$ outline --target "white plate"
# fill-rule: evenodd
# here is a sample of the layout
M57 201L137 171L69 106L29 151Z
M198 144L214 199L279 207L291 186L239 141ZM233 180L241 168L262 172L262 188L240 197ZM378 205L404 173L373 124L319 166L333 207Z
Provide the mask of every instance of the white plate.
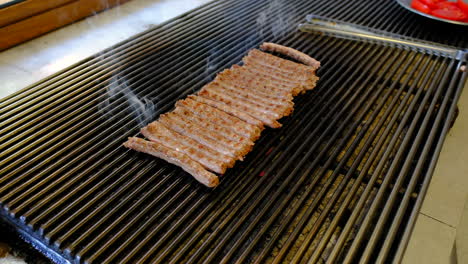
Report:
M468 26L468 23L466 22L455 21L441 18L433 16L429 14L424 13L414 9L410 6L412 0L397 0L398 3L402 6L410 11L418 14L432 19L449 23L454 24Z

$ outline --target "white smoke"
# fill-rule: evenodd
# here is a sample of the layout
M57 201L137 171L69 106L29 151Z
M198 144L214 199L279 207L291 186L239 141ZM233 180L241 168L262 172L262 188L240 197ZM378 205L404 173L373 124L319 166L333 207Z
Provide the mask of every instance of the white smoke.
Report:
M269 39L269 41L275 41L280 38L286 36L286 35L294 25L293 21L296 11L295 7L283 0L272 0L267 5L257 16L255 27L244 41L244 50L246 51L259 46L263 42ZM271 40L270 34L274 37Z
M215 45L214 48L210 48L209 54L206 59L205 74L205 79L206 83L211 81L211 76L216 69L217 69L220 64L220 58L221 60L220 54L222 54L222 50L220 50L218 45Z
M123 116L118 113L122 111L122 101L130 113L139 126L143 126L154 119L156 108L154 101L146 97L137 96L131 88L130 84L121 71L122 67L122 61L126 60L119 55L112 58L115 72L112 74L107 82L107 88L97 106L98 110L105 118L114 120ZM107 60L116 55L113 51L106 49L109 45L108 36L113 35L109 38L119 40L127 38L127 33L119 28L118 24L114 18L123 16L120 5L111 5L108 0L99 0L99 4L102 8L93 11L91 16L85 18L84 22L89 28L89 32L82 37L87 38L92 38L95 47L101 47L100 51L94 56L99 59L102 64L108 63ZM112 34L109 34L109 27L102 25L107 25L111 23L116 23L115 30L112 30ZM101 34L108 37L100 38L96 38L96 36ZM109 12L101 12L104 10L112 8ZM95 15L101 13L97 16Z
M292 19L295 13L295 9L290 4L284 3L287 1L281 0L271 0L264 11L260 12L256 20L257 32L258 35L262 40L265 36L266 31L270 30L273 35L275 39L285 36L291 26L293 22Z
M114 105L112 105L112 101L118 98L123 97L128 105L131 113L140 126L144 126L153 120L155 115L155 105L152 100L151 100L146 97L142 97L140 98L129 88L125 79L121 78L116 74L109 80L109 84L107 90L106 97L99 106L99 110L105 115L109 118L114 119L117 113L115 113Z

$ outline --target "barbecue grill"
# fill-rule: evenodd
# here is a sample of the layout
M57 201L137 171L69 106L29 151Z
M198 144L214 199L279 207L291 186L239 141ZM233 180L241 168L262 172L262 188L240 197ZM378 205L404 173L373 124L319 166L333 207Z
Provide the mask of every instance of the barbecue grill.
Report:
M463 28L426 20L402 9L392 1L384 1L375 6L375 1L232 1L223 1L209 3L116 45L0 101L0 148L2 153L0 187L1 216L16 227L27 240L57 263L145 262L196 263L292 262L323 263L357 262L372 263L398 263L402 257L445 137L456 116L456 104L468 74L461 70L468 58L461 49L467 46L468 40ZM251 153L221 178L220 186L212 190L202 186L180 169L156 158L130 151L121 146L127 137L137 135L141 124L151 119L132 109L123 91L109 95L108 90L117 87L153 102L155 107L154 117L171 109L176 101L199 89L223 69L240 62L246 52L264 41L274 42L300 50L320 60L323 64L318 73L321 79L316 89L295 99L295 114L282 120L283 128L265 130ZM296 29L308 13L415 39L442 49L418 48L390 41L380 41L357 37L350 39L317 31L301 32ZM447 47L458 52L443 52Z

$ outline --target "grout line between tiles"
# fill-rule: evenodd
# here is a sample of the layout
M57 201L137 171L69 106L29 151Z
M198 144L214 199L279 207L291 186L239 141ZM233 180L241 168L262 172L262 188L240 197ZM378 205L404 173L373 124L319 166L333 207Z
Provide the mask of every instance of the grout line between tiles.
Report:
M421 212L419 213L434 220L448 226L453 228L456 229L456 227L447 223L444 222L436 218L424 213Z

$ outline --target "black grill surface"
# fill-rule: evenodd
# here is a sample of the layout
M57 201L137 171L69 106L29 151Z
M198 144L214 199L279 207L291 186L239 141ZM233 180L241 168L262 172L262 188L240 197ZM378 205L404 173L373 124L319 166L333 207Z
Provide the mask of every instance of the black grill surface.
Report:
M468 36L459 27L431 22L407 12L392 1L271 1L245 1L212 2L113 47L2 100L0 106L0 200L2 217L16 226L29 241L57 262L95 263L134 262L204 263L285 262L332 263L346 262L383 263L398 262L402 256L445 136L455 115L456 104L467 75L459 69L466 64L466 58L389 44L343 39L297 31L296 26L310 13L458 47L466 46ZM141 124L171 109L175 101L199 89L213 78L217 72L239 62L249 49L257 47L263 41L277 42L304 51L322 62L318 87L295 100L295 114L282 120L283 128L274 130L266 129L251 153L224 176L218 189L210 190L200 185L180 169L156 158L130 151L121 146L128 136L137 135ZM154 102L155 113L137 115L128 98L129 94Z

